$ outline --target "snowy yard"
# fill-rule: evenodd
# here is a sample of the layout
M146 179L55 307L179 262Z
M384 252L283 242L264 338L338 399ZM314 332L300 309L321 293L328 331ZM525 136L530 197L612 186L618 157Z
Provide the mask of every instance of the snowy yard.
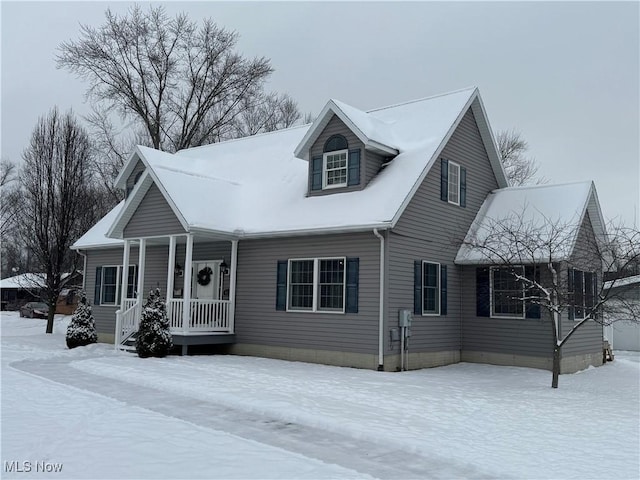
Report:
M640 476L640 366L638 354L617 352L615 362L572 375L561 375L559 390L550 389L551 373L532 369L466 364L402 373L386 373L238 356L201 356L140 359L135 355L114 352L111 345L94 345L69 351L64 344L64 328L68 319L58 318L54 335L44 335L44 320L20 319L17 314L2 312L2 478L423 478L525 478L634 479ZM62 473L41 473L37 469L53 470L61 463Z

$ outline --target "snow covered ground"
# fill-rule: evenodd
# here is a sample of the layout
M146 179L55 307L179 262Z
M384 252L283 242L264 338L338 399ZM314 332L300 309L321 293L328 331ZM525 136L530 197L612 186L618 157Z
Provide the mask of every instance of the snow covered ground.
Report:
M551 373L532 369L468 364L401 373L386 373L238 356L201 356L140 359L134 355L114 352L110 345L94 345L69 351L64 344L64 327L68 319L58 318L54 335L44 335L44 321L24 319L3 312L0 323L2 342L2 478L56 477L61 478L577 478L637 479L640 475L640 358L637 353L618 352L614 363L561 377L559 390L550 389ZM37 473L37 467L53 469L62 463L61 473Z

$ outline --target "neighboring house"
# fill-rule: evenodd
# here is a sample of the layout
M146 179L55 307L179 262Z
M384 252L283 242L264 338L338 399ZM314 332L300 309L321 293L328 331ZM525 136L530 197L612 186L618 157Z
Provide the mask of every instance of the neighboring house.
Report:
M629 317L625 318L626 308L619 308L615 315L622 318L615 318L613 324L606 329L606 335L611 343L614 350L621 350L640 351L640 324L634 319ZM640 311L640 275L635 275L605 282L604 289L612 299L614 310L617 304L623 302L629 305L637 311Z
M42 297L41 292L45 285L46 275L43 273L26 273L0 280L1 304L2 310L17 310L26 303L32 301L40 301ZM65 314L71 314L75 309L78 300L76 292L81 288L82 278L78 271L72 278L67 281L67 286L60 293L56 306L56 313ZM67 279L69 274L63 274L63 279Z
M484 203L492 199L499 202L508 184L478 90L473 88L365 112L331 99L313 124L186 150L171 154L138 146L117 177L117 186L127 192L126 198L73 245L85 256L86 288L93 301L93 312L101 339L123 348L137 328L141 303L150 289L159 287L165 295L175 345L216 344L224 352L392 371L400 368L402 344L411 369L468 361L551 368L552 342L548 316L543 312L526 319L522 312L507 316L500 313L499 297L478 272L487 268L482 262L456 261L460 243L474 221L481 221ZM602 221L593 185L586 183L548 188L547 196L567 199L580 216L581 235L602 235ZM562 366L564 372L602 363L602 328L594 323L579 331L566 346ZM398 320L404 310L414 313L408 339ZM495 309L482 309L490 295Z

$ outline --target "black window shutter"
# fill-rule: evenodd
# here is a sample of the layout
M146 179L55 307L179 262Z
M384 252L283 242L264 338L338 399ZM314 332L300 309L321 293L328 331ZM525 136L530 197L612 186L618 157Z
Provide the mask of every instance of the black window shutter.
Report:
M575 299L574 288L574 273L575 273L573 268L568 268L568 304L569 302L568 311L568 316L569 320L575 320L575 309L574 305Z
M441 159L441 201L448 201L448 161L445 159Z
M466 207L466 168L460 167L460 206L462 207Z
M476 270L476 315L479 317L490 317L490 269L485 267L478 267Z
M96 267L95 287L94 298L94 305L100 305L101 301L101 288L102 272L102 268L103 267L100 266Z
M541 318L541 311L540 304L527 299L525 302L525 317L528 318L537 319ZM531 266L525 266L525 276L526 278L539 283L540 279L540 271L539 267L530 265ZM529 284L525 284L525 297L539 296L539 290Z
M422 315L422 261L416 260L414 263L414 314Z
M346 298L345 313L358 313L358 298L359 276L359 258L346 258Z
M441 275L440 283L441 293L440 291L441 297L441 304L440 315L447 315L447 265L441 265L440 270L440 277Z
M287 274L288 260L279 260L277 263L277 281L276 304L276 310L286 310L287 282Z
M348 173L348 179L347 186L358 185L360 182L360 149L349 150Z
M311 190L318 190L322 189L322 176L323 156L312 157L311 166Z

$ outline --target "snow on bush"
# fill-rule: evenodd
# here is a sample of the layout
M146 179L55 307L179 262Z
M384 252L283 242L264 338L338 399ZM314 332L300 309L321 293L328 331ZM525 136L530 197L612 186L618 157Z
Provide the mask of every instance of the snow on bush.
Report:
M86 294L83 290L80 300L67 328L66 335L66 345L70 349L80 346L85 346L97 342L97 333L91 307L87 301Z
M166 356L172 347L172 337L169 328L169 323L166 312L166 305L163 298L160 295L160 289L151 290L143 308L139 328L136 339L136 349L139 356L143 358L152 356L157 357L162 357Z

